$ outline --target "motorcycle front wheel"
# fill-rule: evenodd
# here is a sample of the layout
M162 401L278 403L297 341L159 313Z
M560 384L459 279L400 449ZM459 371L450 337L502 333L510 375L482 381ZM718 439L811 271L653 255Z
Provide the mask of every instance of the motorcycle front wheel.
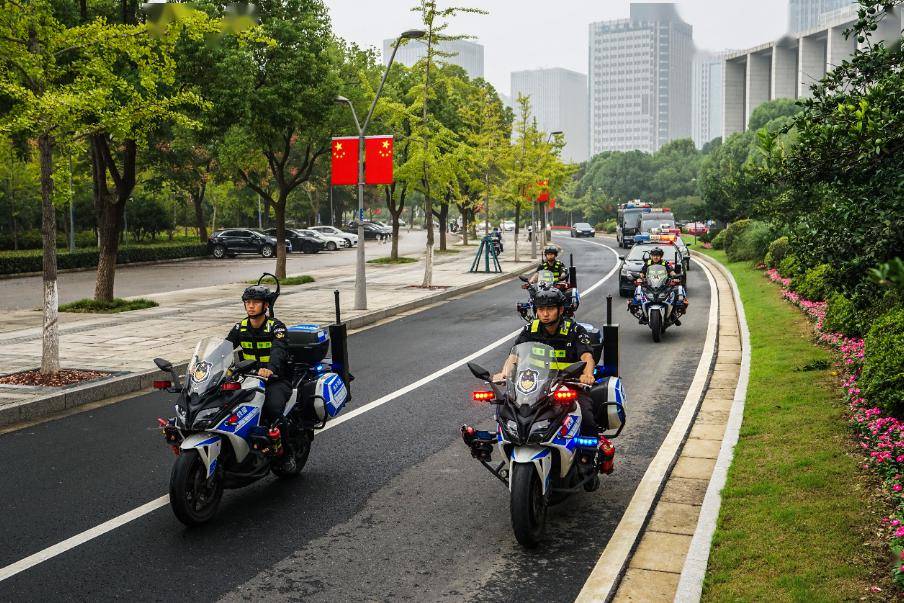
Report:
M662 317L660 312L650 312L649 319L649 323L652 333L653 341L658 343L661 339L662 330Z
M303 469L309 456L310 451L313 438L313 431L309 431L301 432L298 437L293 439L292 446L295 458L295 467L291 470L286 470L283 464L273 464L270 469L276 477L285 478L295 477L299 475Z
M512 526L517 541L526 548L536 548L539 544L544 530L547 508L547 501L542 492L542 485L538 474L533 465L516 463L512 466L511 481L511 495L510 502Z
M208 481L206 468L197 450L183 450L176 460L172 470L169 492L171 507L177 519L189 527L207 522L215 515L223 493L223 483L216 473Z

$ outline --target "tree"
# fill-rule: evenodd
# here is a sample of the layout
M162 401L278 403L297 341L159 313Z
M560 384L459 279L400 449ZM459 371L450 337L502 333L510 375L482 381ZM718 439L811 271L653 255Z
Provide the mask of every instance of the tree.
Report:
M423 39L426 46L426 56L416 64L416 69L423 72L423 84L415 88L417 99L416 104L421 108L421 119L414 129L412 137L420 142L420 153L415 153L412 159L421 169L421 179L420 190L425 196L425 215L427 234L425 272L422 287L432 287L432 277L434 237L433 228L433 198L431 194L431 184L436 183L441 184L437 190L445 190L454 179L447 168L440 162L440 156L451 144L449 138L450 133L443 128L436 128L437 123L435 119L431 120L430 103L432 95L430 74L442 57L450 55L438 47L442 42L464 39L468 36L445 34L449 24L447 20L461 13L472 14L486 14L486 11L474 8L456 7L441 8L435 0L422 0L412 11L418 13L426 33Z
M793 99L778 99L765 102L756 107L751 114L748 124L748 130L754 131L758 130L774 119L785 116L792 117L803 110L803 106Z

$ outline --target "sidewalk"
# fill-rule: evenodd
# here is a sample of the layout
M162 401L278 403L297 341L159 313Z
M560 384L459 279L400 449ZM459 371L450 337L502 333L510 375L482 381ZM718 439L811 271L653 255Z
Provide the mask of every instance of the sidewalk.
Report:
M703 258L711 269L718 288L719 306L718 347L714 368L704 397L686 440L659 497L614 597L615 602L640 601L673 601L678 593L679 580L685 566L698 523L715 519L700 515L702 507L723 442L741 372L741 340L737 310L731 285L716 262Z
M225 336L229 329L243 314L240 298L245 283L230 284L143 296L159 303L159 307L117 314L61 314L60 339L60 361L63 368L91 369L111 372L117 377L66 388L36 388L0 385L0 426L28 419L73 406L147 387L152 376L154 357L164 357L176 363L186 361L198 339L209 335ZM410 311L509 277L534 265L524 261L516 265L509 257L501 260L503 274L468 273L476 248L471 247L454 254L435 256L433 275L434 290L421 289L425 262L397 265L367 265L368 311L354 311L354 266L318 270L307 273L316 279L314 283L284 287L276 306L278 317L287 324L304 323L326 324L335 321L334 290L339 290L343 321L355 328ZM15 311L0 317L0 331L7 343L0 352L0 366L4 374L35 368L41 364L41 313L37 311ZM95 390L106 381L109 386L102 397L89 396L84 390ZM142 381L122 378L145 375ZM49 404L35 404L49 398L54 400ZM68 401L58 394L69 391Z

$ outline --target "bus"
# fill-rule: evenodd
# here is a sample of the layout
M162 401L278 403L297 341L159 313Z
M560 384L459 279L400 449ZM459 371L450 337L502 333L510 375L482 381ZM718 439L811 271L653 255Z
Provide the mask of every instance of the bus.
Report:
M635 200L630 202L619 204L617 212L616 237L620 248L630 248L633 244L634 236L639 230L644 214L652 212L652 205L649 203L644 203L639 200Z

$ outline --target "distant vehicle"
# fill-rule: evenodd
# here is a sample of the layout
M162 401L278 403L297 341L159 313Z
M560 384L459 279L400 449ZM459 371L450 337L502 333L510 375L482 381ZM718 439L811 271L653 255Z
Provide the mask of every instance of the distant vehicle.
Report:
M347 240L343 238L326 234L310 229L297 229L296 232L303 235L311 237L323 243L324 247L327 251L335 251L341 248L347 247Z
M309 230L313 230L329 236L342 237L346 242L346 247L351 247L357 244L358 240L357 235L355 234L343 231L333 226L324 225L312 226Z
M653 212L644 214L638 232L641 233L651 233L653 228L666 229L671 229L675 228L675 224L674 215L669 212L661 211L663 212Z
M640 224L643 218L644 214L652 211L652 204L636 201L618 205L616 224L616 237L619 247L626 248L633 246L634 236L639 230Z
M364 230L364 236L366 240L381 239L388 238L391 234L391 230L389 233L383 228L375 224L368 222L363 222ZM358 228L357 222L350 222L345 231L357 234Z
M515 222L511 221L503 221L500 225L500 230L507 232L515 231Z
M312 237L304 235L292 229L287 228L285 232L286 241L291 243L292 247L289 251L300 251L306 254L310 254L317 253L324 249L324 244L320 241ZM264 234L271 237L275 240L276 232L275 228L264 230Z
M574 224L571 229L571 238L580 237L595 237L595 229L588 223L580 222Z
M265 258L274 257L276 250L276 238L250 229L224 229L212 233L208 240L207 247L208 251L214 258L221 259L227 257L234 257L238 254L244 253L251 254L259 254ZM286 240L286 251L291 253L292 247L291 242Z
M709 229L704 222L690 222L692 223L685 224L683 228L684 232L691 235L698 236L709 233Z
M404 227L407 226L407 222L404 220L400 218L399 217L398 223L400 227Z
M653 249L659 247L664 251L664 261L674 263L681 252L675 245L662 244L657 242L642 242L633 246L626 256L621 257L622 261L620 270L619 287L619 293L621 297L632 297L636 286L634 281L640 277L641 270L646 260L645 256ZM682 284L686 286L686 270L682 274Z

